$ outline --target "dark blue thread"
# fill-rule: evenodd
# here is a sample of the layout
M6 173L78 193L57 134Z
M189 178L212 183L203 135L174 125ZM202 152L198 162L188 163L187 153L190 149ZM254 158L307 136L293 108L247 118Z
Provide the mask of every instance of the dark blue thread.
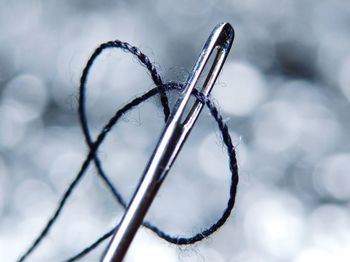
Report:
M159 93L163 107L163 110L166 121L170 113L167 98L165 92L166 90L181 89L183 85L173 82L163 84L160 77L152 63L149 60L141 51L127 43L116 41L112 41L103 44L98 47L88 61L83 71L81 79L79 102L79 114L82 127L85 138L90 150L89 153L76 177L70 184L59 202L58 206L53 215L49 220L44 228L29 248L18 260L23 261L36 249L39 244L47 235L50 229L57 219L61 212L67 200L83 176L92 159L97 169L99 175L103 180L118 202L125 208L126 204L125 201L103 171L101 163L96 154L98 147L100 146L107 134L117 122L120 117L128 111L153 96ZM90 70L95 60L101 53L105 49L114 47L125 50L135 55L139 60L149 71L157 87L136 98L119 110L116 113L109 121L98 136L95 142L92 142L88 126L87 118L85 112L85 91L87 78ZM234 206L236 192L238 181L238 172L235 152L228 129L217 109L210 99L196 90L192 93L201 103L206 104L217 123L222 135L223 140L228 152L231 177L230 195L225 210L219 219L211 226L199 233L191 237L173 237L148 222L144 222L143 225L153 231L160 237L173 244L182 245L192 244L201 240L214 232L223 225L228 218ZM72 261L82 257L95 248L113 233L114 229L104 235L77 255L67 261Z
M234 148L230 137L228 129L217 109L211 100L207 97L201 93L194 89L193 95L201 102L207 105L209 109L211 114L216 121L218 125L229 155L230 169L232 174L231 178L230 195L227 205L221 217L212 225L207 229L199 233L194 236L186 238L184 237L173 237L160 230L160 229L146 221L143 224L144 226L158 234L158 236L174 244L181 245L192 244L201 240L207 237L213 233L223 225L228 218L232 210L235 201L236 189L238 182L237 166ZM74 261L81 258L88 253L98 246L105 240L110 237L118 226L118 224L115 229L110 230L76 255L65 261L69 262ZM173 84L166 87L166 89L179 88ZM142 102L156 94L152 94L151 96L145 96L142 98Z

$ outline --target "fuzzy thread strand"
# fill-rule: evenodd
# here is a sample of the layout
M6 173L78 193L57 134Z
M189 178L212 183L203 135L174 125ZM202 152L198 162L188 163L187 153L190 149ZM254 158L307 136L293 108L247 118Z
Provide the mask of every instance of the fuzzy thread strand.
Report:
M69 198L85 174L87 169L93 160L98 174L116 200L122 207L126 207L126 202L118 190L109 179L103 169L102 164L97 154L98 149L108 134L123 115L153 96L159 94L162 106L163 106L164 120L168 119L170 112L166 92L170 90L182 90L184 85L180 83L172 82L164 84L154 65L150 61L148 57L137 48L127 43L117 40L101 44L94 52L88 61L84 69L80 80L79 95L79 102L78 111L81 125L86 142L89 148L89 152L78 173L71 183L67 188L59 202L53 214L43 229L24 254L20 257L18 261L24 261L38 246L45 238L63 210ZM91 136L86 113L86 86L89 73L95 61L104 50L111 48L119 48L134 55L148 70L156 87L150 90L141 96L134 99L116 112L107 123L94 141ZM234 205L238 180L238 176L237 163L235 151L227 126L215 105L208 97L194 89L192 94L202 103L207 106L211 114L217 123L227 150L231 175L231 182L228 201L225 209L217 221L201 232L189 237L180 237L172 236L168 234L149 222L145 221L143 225L157 234L158 236L171 243L179 245L186 245L195 243L209 236L221 227L229 217ZM114 228L103 235L76 255L66 261L74 261L84 256L94 249L106 239L113 234Z

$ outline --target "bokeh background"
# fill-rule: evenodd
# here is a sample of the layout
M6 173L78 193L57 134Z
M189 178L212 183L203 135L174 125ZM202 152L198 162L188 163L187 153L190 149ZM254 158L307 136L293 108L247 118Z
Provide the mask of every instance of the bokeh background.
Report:
M53 212L60 197L79 169L88 151L78 122L77 107L78 84L81 71L92 52L102 42L119 39L137 46L154 61L164 80L185 81L209 33L218 22L228 21L235 27L236 35L234 46L212 95L225 118L237 149L240 180L235 208L229 221L210 238L190 247L176 247L161 240L148 230L140 229L125 261L227 261L231 262L290 261L298 262L321 261L350 261L350 45L350 2L339 0L297 0L155 1L84 1L0 0L0 261L14 261L29 246ZM206 108L163 186L146 219L175 235L188 236L204 228L218 218L226 204L230 180L227 156L216 125ZM98 178L93 165L68 202L65 210L47 238L27 261L61 261L76 253L114 225L124 212ZM164 125L159 99L151 99L125 116L108 137L99 152L106 172L125 197L130 197ZM92 131L95 136L109 118L120 106L153 87L149 74L135 59L119 50L104 52L97 62L89 79L88 90L88 114ZM105 243L81 261L97 261L105 247ZM176 99L177 93L171 93L172 100Z

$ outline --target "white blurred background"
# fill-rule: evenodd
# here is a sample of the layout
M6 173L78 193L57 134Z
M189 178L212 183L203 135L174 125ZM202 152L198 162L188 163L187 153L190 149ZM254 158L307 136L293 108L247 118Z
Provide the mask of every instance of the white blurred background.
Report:
M212 94L229 126L238 154L240 180L235 208L228 222L210 238L190 247L176 247L165 242L146 229L141 229L131 247L126 261L227 261L232 262L291 261L298 262L349 261L350 255L350 32L350 1L281 0L171 1L85 1L1 0L0 8L0 261L15 261L34 239L53 212L60 197L79 169L88 150L78 123L77 106L78 85L81 71L93 50L102 42L117 39L136 45L155 62L164 80L182 81L186 78L211 30L218 22L227 21L234 26L236 33L234 47ZM172 234L188 236L201 230L218 218L226 204L230 180L227 157L217 126L205 109L146 218ZM123 212L97 177L92 165L49 235L27 261L61 261L76 253L114 225ZM105 170L124 196L130 197L164 125L159 99L152 99L125 116L108 137L99 152ZM109 118L120 106L153 87L150 77L134 58L118 50L104 52L93 69L88 86L88 113L92 131L95 136ZM106 243L81 261L97 261Z

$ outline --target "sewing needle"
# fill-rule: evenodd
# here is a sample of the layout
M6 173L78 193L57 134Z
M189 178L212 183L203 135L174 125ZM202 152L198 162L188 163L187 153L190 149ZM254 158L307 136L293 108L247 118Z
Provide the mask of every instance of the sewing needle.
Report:
M234 31L232 27L229 23L221 23L214 28L203 48L198 60L195 65L193 70L187 81L183 92L177 101L163 131L159 141L145 169L144 173L132 198L122 218L102 259L103 262L120 262L124 257L156 194L162 182L166 176L196 121L204 105L197 99L188 114L184 116L185 109L189 101L190 96L203 72L206 65L212 53L216 49L216 54L200 92L206 96L210 93L226 59L232 45L234 37Z

